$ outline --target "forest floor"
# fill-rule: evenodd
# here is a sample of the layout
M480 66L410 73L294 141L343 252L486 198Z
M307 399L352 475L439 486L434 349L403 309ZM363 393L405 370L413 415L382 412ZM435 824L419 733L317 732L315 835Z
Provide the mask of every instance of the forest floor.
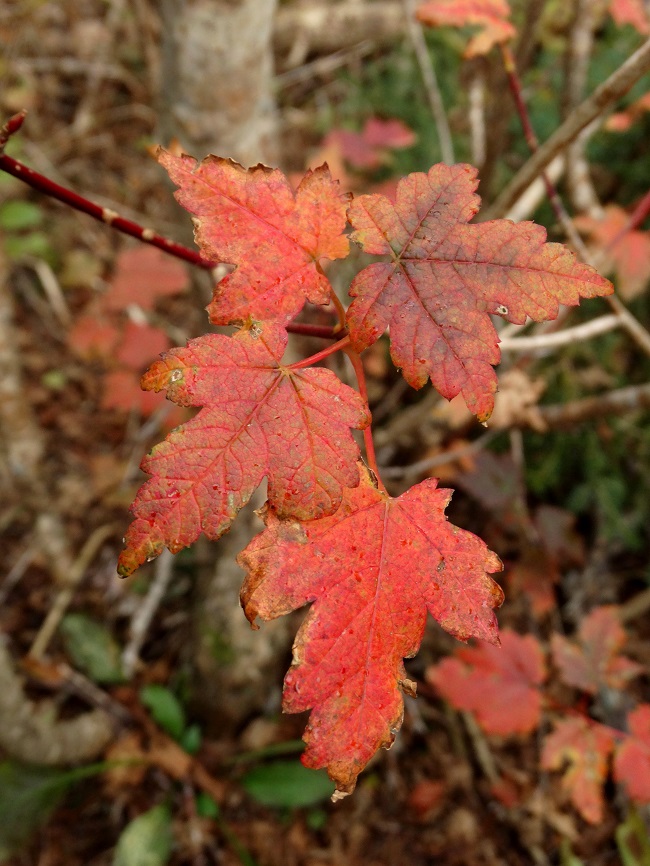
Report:
M88 736L104 743L91 757L80 758L72 742L59 770L65 796L48 812L26 795L21 847L3 861L13 866L109 866L127 822L163 804L168 810L161 832L171 829L173 844L169 859L120 859L121 864L304 866L504 866L580 862L600 866L622 862L613 837L627 810L624 796L609 781L601 823L589 825L573 808L557 774L539 770L543 730L515 738L486 737L470 716L447 707L424 676L455 644L432 622L418 658L407 663L409 674L418 684L418 699L406 699L405 722L392 749L375 757L352 796L334 805L300 778L297 791L265 769L281 760L295 766L305 718L278 714L281 682L269 683L268 711L249 718L235 732L224 734L194 711L191 690L191 601L197 573L213 555L214 545L202 543L174 563L148 564L136 578L120 582L114 567L129 519L128 507L144 477L137 467L145 453L181 419L163 399L150 403L138 394L137 379L157 353L205 330L210 287L206 273L187 277L172 260L163 278L161 258L124 259L138 244L4 177L0 177L0 208L9 201L30 206L5 219L0 268L4 325L12 339L0 359L20 386L3 418L6 433L26 457L26 478L2 469L0 518L5 576L0 578L0 629L13 673L0 672L0 683L21 683L22 693L10 708L54 706L65 723L95 708L112 724L107 743L101 725ZM1 120L26 106L30 115L8 152L61 183L141 223L188 243L189 219L173 202L170 186L146 148L155 141L156 118L146 76L135 75L143 48L134 22L108 34L101 2L8 5L0 14L0 43L12 46L1 61L9 85L0 92ZM450 514L454 522L481 535L510 567L528 560L520 526L536 517L540 505L517 478L516 436L499 455L466 448L485 433L463 414L404 391L383 352L378 350L368 356L371 399L387 461L398 467L457 448L462 456L439 467L444 486L459 486ZM552 609L531 606L523 566L516 584L506 571L503 581L509 598L499 615L500 626L535 635L547 649L551 631L576 628L585 612L599 605L633 605L646 586L648 552L603 541L589 520L577 521L555 507L556 582L543 587ZM318 133L306 133L309 108L302 107L298 133L287 120L286 170L298 170L317 149ZM629 615L625 653L650 671L649 617ZM155 582L165 587L151 622L136 640L132 627ZM34 761L47 750L30 731L7 758ZM100 82L93 80L91 44L107 44L107 65ZM158 703L150 686L162 686L176 696L182 717ZM65 770L92 763L101 771L67 785ZM126 649L139 659L126 679L118 671ZM16 795L38 784L16 776ZM641 700L648 681L644 674L631 690ZM400 404L414 417L400 432ZM12 789L0 791L0 804L12 801ZM251 781L260 767L264 794ZM606 448L607 421L600 421L601 440ZM390 492L400 493L406 480L397 478ZM175 569L166 587L164 568Z

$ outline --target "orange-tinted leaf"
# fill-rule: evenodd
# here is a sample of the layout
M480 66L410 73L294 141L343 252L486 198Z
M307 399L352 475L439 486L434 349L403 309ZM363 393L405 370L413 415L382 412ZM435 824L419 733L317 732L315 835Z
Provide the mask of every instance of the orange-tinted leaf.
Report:
M141 383L146 390L167 390L167 397L182 406L204 406L197 416L173 432L144 459L142 469L154 475L141 488L131 510L136 518L127 532L126 549L120 557L119 572L126 576L145 561L159 555L165 545L175 553L197 539L201 531L214 540L224 533L265 475L269 481L269 500L280 514L305 520L337 509L343 487L358 483L358 449L348 429L365 427L370 419L364 400L330 371L320 368L293 371L279 364L287 342L287 332L268 323L229 337L212 334L191 341L186 348L172 349L145 374Z
M630 733L618 747L615 755L614 766L614 773L616 780L624 785L630 797L638 803L650 803L650 704L642 704L628 714L628 725Z
M416 140L415 133L398 119L384 120L377 118L369 118L366 122L363 131L359 133L343 129L332 129L323 141L323 148L338 146L342 157L353 167L361 169L376 169L386 161L386 151L412 146Z
M553 634L551 641L553 659L564 682L569 685L595 695L604 684L615 688L623 688L629 679L640 674L644 670L640 665L618 654L626 640L626 634L622 627L614 606L605 606L596 608L582 620L578 633L578 640L577 644L558 634Z
M429 379L448 400L462 392L469 408L482 419L488 418L493 408L497 377L491 365L499 362L498 338L489 314L497 314L514 323L524 323L528 315L537 322L557 316L559 303L576 305L580 298L611 293L611 285L588 266L577 262L572 253L560 244L546 243L546 231L538 225L498 220L471 225L467 224L479 209L476 170L468 165L447 166L439 163L427 173L414 173L399 182L396 205L381 195L358 196L350 206L349 219L355 229L352 237L369 253L390 255L391 262L368 265L354 280L349 293L355 298L348 311L350 335L357 350L366 349L390 326L391 354L409 384L419 389Z
M572 802L585 820L594 824L600 823L603 816L603 785L608 773L608 761L615 744L613 735L607 728L583 717L570 717L557 722L554 731L545 738L541 761L543 769L560 770L564 764L568 764L562 779L563 787L569 792Z
M510 9L507 0L429 0L417 9L417 17L423 23L431 27L444 26L461 27L467 25L478 25L481 29L479 33L471 39L465 51L465 56L470 57L488 53L495 44L508 41L516 35L516 30L509 21Z
M178 294L188 286L188 277L185 267L178 261L153 246L141 244L137 247L124 250L117 258L116 269L107 292L104 296L103 303L105 309L115 311L123 311L131 304L136 304L145 310L153 309L159 297Z
M208 309L212 323L226 324L238 321L276 319L285 324L300 311L306 299L316 304L327 303L331 285L320 269L319 260L345 258L350 248L344 234L347 196L341 194L337 182L332 180L326 165L307 173L294 194L285 176L279 171L260 165L247 170L233 161L210 155L200 163L189 156L176 157L161 149L158 158L178 187L177 200L195 217L195 239L207 260L230 262L238 268L219 283Z
M600 221L588 216L579 216L574 221L580 230L590 235L599 249L607 248L616 238L616 241L607 253L611 269L617 273L619 290L623 298L630 300L642 293L650 279L650 233L636 230L626 230L629 220L629 215L617 205L607 205L604 216Z
M157 327L146 324L140 324L129 321L124 328L122 339L117 349L116 356L119 361L131 370L140 371L150 363L152 359L169 348L170 341L164 331Z
M114 323L105 317L102 310L98 304L92 303L82 315L77 318L68 335L68 343L70 347L76 354L85 359L106 359L111 357L120 338L120 332Z
M541 706L540 686L546 678L546 672L543 653L538 641L531 635L522 636L510 630L502 630L501 635L501 647L496 647L484 642L475 647L458 649L453 657L443 659L439 664L428 669L426 677L454 708L473 712L482 728L489 734L506 735L530 732L539 725Z
M134 411L146 417L165 404L162 395L144 392L140 387L138 375L128 369L117 369L107 373L103 380L101 404L103 408L129 413Z
M641 97L630 105L624 110L620 112L616 112L609 116L604 125L607 130L613 132L626 132L632 125L632 124L650 110L650 93L646 93Z
M610 13L615 22L620 26L627 24L632 25L637 31L643 35L650 35L650 24L647 11L643 0L610 0Z
M326 767L341 793L353 790L356 778L378 748L390 746L403 718L402 690L412 694L415 686L406 676L402 659L416 654L423 634L427 609L447 631L463 640L474 635L496 643L497 629L493 608L501 604L504 594L488 574L501 569L501 563L479 538L448 523L444 513L451 491L437 489L436 479L425 480L394 500L375 487L364 470L360 487L345 491L339 511L328 517L303 523L279 520L271 509L266 514L267 529L250 544L237 560L248 572L242 591L242 604L249 620L275 618L310 602L314 602L294 642L294 662L285 679L284 708L288 713L313 709L305 736L307 747L303 760L308 767Z

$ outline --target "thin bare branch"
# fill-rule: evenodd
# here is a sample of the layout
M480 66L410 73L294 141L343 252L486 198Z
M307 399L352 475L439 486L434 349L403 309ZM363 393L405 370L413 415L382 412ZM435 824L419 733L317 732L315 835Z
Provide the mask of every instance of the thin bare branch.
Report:
M140 652L144 643L148 629L171 581L173 574L173 565L174 557L168 550L164 550L156 562L154 576L143 603L138 606L130 623L129 636L129 641L122 654L122 666L125 676L130 679L136 671Z
M556 131L521 168L492 205L483 212L483 220L501 218L511 207L533 180L538 177L556 155L564 151L589 124L625 95L641 76L650 70L650 38L643 45L585 100L579 105Z
M612 314L602 316L583 324L557 332L516 338L505 338L500 341L500 351L521 352L527 352L533 350L556 348L572 343L584 341L622 326L623 323L619 315Z
M452 165L455 161L453 143L450 130L439 87L433 61L427 48L422 26L415 16L416 5L415 0L403 0L404 11L407 21L407 30L420 70L423 79L436 129L443 162Z

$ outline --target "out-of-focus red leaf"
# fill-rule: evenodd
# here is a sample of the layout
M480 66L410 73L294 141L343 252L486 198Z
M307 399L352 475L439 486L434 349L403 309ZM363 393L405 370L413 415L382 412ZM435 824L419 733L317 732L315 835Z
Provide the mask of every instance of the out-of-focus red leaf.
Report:
M624 132L628 130L636 120L650 110L650 92L641 97L630 105L623 111L611 114L604 125L607 130L613 132Z
M623 688L630 679L640 674L643 670L642 666L625 657L618 654L626 641L626 634L621 625L615 606L605 606L596 608L582 620L578 632L578 644L558 634L553 634L551 641L553 659L560 672L561 677L566 684L595 695L604 684L614 688Z
M302 523L280 520L271 509L266 514L267 529L252 541L237 561L248 571L242 590L242 602L248 620L275 618L310 602L314 602L294 642L294 662L285 679L284 708L288 713L313 709L305 736L307 748L302 760L309 767L326 767L340 792L348 793L355 787L356 778L378 748L390 746L403 720L403 690L412 695L415 686L406 675L402 660L415 654L422 638L427 609L447 631L462 639L474 636L497 642L497 623L492 609L502 603L503 593L488 574L500 570L501 563L479 538L448 523L444 514L451 492L438 489L436 479L425 480L395 500L377 489L364 470L359 487L345 491L340 508L334 515Z
M104 316L102 309L96 304L91 304L84 313L77 318L68 334L68 345L75 353L86 360L93 359L106 360L112 356L120 338L120 331L114 322Z
M131 304L136 304L144 310L152 310L158 299L165 296L175 295L185 290L188 285L188 277L185 267L178 261L153 246L142 244L137 247L124 250L117 259L115 272L111 280L109 288L103 298L103 305L106 310L123 311Z
M537 640L531 635L522 636L505 628L501 633L501 648L483 642L477 647L458 649L453 657L443 659L439 664L428 669L426 676L444 698L456 708L473 712L482 728L489 734L506 735L530 732L539 725L541 706L540 686L546 678L546 673L543 652Z
M399 182L396 205L380 195L364 195L353 200L348 217L355 230L352 236L368 253L390 255L390 262L370 264L356 276L349 292L354 299L348 311L349 332L356 350L367 349L389 326L393 360L411 386L421 388L429 377L434 385L448 400L462 392L469 408L484 421L493 409L496 378L492 365L499 362L498 338L489 314L497 314L514 323L524 324L528 315L536 322L557 317L559 303L574 305L582 298L611 293L612 285L560 244L546 243L546 230L532 223L514 224L504 219L469 225L479 206L476 169L470 166L438 164L427 173L413 173Z
M375 117L369 117L365 124L363 131L363 137L370 145L382 149L400 149L409 147L416 143L417 137L413 130L400 120L394 118L385 120Z
M412 146L416 140L415 133L399 119L384 120L372 117L367 120L361 133L343 129L332 129L325 138L322 147L326 150L331 147L337 147L345 161L354 168L369 170L377 168L387 160L387 151Z
M647 9L643 0L610 0L609 8L611 16L617 25L621 26L625 24L630 24L641 34L647 36L650 32L650 24Z
M144 562L160 554L166 545L174 553L195 541L201 532L214 540L222 535L265 475L269 480L268 500L280 514L305 521L338 508L343 488L358 484L358 448L351 435L349 427L362 428L370 422L366 404L356 391L341 383L331 371L321 368L292 370L279 364L287 342L286 330L267 324L238 332L234 337L211 334L191 341L186 348L173 349L151 367L141 381L147 391L167 390L167 398L182 406L203 406L199 414L167 437L143 460L142 469L154 476L142 486L131 508L135 518L127 533L126 546L120 557L119 572L127 576Z
M294 194L286 177L279 171L260 165L247 170L233 161L210 155L200 163L188 155L177 157L161 149L158 158L178 187L176 198L195 218L195 239L207 260L228 262L238 267L217 285L214 297L208 308L213 324L226 324L238 321L275 319L285 324L298 313L306 300L323 305L329 300L331 287L320 266L321 259L336 259L348 256L349 244L344 234L348 196L340 193L338 183L332 179L326 165L308 172Z
M524 547L520 557L507 571L510 590L526 595L535 614L542 616L555 608L556 600L554 587L560 580L563 568L570 566L581 566L584 562L584 541L575 529L575 516L564 509L552 506L540 506L534 514L533 526L536 531L538 542L529 541Z
M559 581L560 575L554 562L545 549L531 544L525 547L519 559L507 569L508 589L514 593L525 595L533 612L538 616L543 616L555 608L556 600L554 586Z
M633 299L643 292L650 279L650 233L636 230L625 231L630 216L618 205L606 205L604 217L600 220L587 216L578 216L575 221L578 228L592 237L598 249L606 249L614 239L619 238L607 253L611 270L617 274L621 296L627 300Z
M638 803L650 803L650 704L641 704L628 714L628 720L629 734L617 748L614 761L614 774L617 781L625 786L629 796Z
M107 373L103 380L101 406L105 409L116 410L122 412L137 412L142 416L147 417L164 404L164 398L158 394L144 392L140 387L138 376L132 370L124 369L116 369Z
M444 802L447 789L445 782L427 779L423 779L416 783L409 793L407 798L407 802L409 809L418 819L423 820L430 819L432 813L438 809Z
M575 526L576 520L575 515L563 508L547 505L542 505L535 510L534 523L542 544L556 566L570 566L577 567L583 565L585 560L585 545L583 536L577 532Z
M602 821L604 804L602 788L608 773L608 760L616 742L611 731L603 726L583 717L569 717L557 722L554 731L545 738L541 760L542 768L550 770L559 770L568 763L561 782L570 795L573 804L585 820L595 825Z
M488 53L495 44L508 41L516 35L516 30L509 20L510 8L507 0L429 0L417 9L417 17L424 24L434 27L445 26L462 27L468 25L478 25L482 30L471 39L464 53L467 58Z
M138 372L151 363L152 359L170 347L170 341L164 331L157 327L146 324L140 324L129 321L124 328L122 339L116 353L116 359L130 369Z

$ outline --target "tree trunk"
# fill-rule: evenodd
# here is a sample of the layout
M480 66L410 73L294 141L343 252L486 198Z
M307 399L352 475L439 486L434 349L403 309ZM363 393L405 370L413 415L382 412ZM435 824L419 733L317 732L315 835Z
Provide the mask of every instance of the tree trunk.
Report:
M274 165L277 160L276 114L272 89L273 77L272 35L276 0L162 0L163 58L161 76L161 132L165 141L175 137L197 157L212 152L235 159L246 166L262 161Z
M272 41L275 0L162 0L164 40L160 87L160 135L164 142L178 139L185 150L199 159L209 153L233 158L247 166L261 162L275 166L278 152L276 119L273 92L273 64ZM289 641L287 624L283 621L267 624L258 632L251 631L239 604L239 588L243 575L234 558L259 528L250 508L237 517L233 530L217 545L217 563L199 570L193 610L193 641L190 649L195 675L195 706L211 728L232 729L268 703L270 695L278 690Z

